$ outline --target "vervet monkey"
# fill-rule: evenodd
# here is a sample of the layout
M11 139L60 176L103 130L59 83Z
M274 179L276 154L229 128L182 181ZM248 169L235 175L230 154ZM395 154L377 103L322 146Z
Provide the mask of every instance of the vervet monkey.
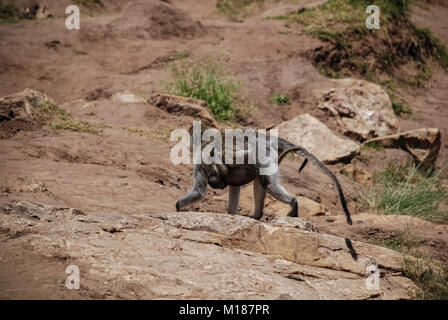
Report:
M254 219L259 219L262 217L266 193L270 194L274 198L284 203L290 204L291 208L288 216L294 217L298 217L298 207L297 200L289 194L281 184L280 177L278 170L274 173L269 175L260 174L260 169L264 168L257 159L253 165L248 160L248 148L245 147L244 154L244 164L194 164L194 186L190 192L176 203L176 208L178 212L184 207L203 199L208 185L216 189L223 189L229 185L229 198L228 213L235 214L238 208L240 193L240 187L253 181L253 186L255 205ZM299 172L305 167L308 161L311 161L314 165L331 178L335 185L348 224L352 225L352 222L340 184L334 174L321 162L313 155L308 152L305 148L297 146L281 138L276 137L278 144L279 163L288 153L293 152L305 158L304 162L300 168ZM267 148L266 153L270 153L269 147L271 140L270 136L258 133L255 133L256 140L261 139L265 139ZM219 157L225 158L225 145L223 145L223 152ZM233 156L242 151L232 152ZM249 144L245 142L246 147ZM204 145L202 142L201 149Z

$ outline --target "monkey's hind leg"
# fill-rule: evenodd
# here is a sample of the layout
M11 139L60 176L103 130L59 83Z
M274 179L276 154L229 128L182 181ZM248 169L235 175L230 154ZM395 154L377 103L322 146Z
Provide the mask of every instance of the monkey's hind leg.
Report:
M296 198L292 197L280 183L277 175L273 176L262 176L260 177L262 181L262 185L266 192L272 196L276 199L291 206L291 210L287 216L294 217L298 217L298 206Z
M259 177L254 178L253 187L255 206L255 212L253 216L253 218L258 220L262 217L263 213L265 199L266 193L260 182Z

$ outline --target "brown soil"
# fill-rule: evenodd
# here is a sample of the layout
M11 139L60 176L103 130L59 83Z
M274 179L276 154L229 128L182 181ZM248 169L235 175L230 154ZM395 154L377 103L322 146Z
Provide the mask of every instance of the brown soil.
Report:
M305 54L323 43L304 34L291 36L280 32L284 29L284 22L264 19L263 13L240 22L232 22L214 14L216 1L205 0L139 1L101 1L105 5L87 9L82 17L81 30L68 31L65 27L64 10L69 1L42 1L54 17L40 21L28 20L16 24L0 25L0 97L29 88L41 91L53 98L77 119L107 126L101 135L41 130L28 123L17 121L0 124L0 205L23 200L79 209L87 214L95 212L119 212L125 214L148 214L174 211L175 202L191 187L192 166L174 166L168 158L172 144L166 136L167 130L190 127L193 117L177 117L146 103L130 104L111 100L112 94L128 90L142 96L161 90L169 74L166 64L174 59L177 51L184 51L195 55L227 53L226 68L245 85L241 93L255 104L249 121L253 127L267 128L303 113L309 113L332 126L325 113L316 108L316 101L311 93L313 89L328 86L328 80L316 70ZM46 259L24 247L12 248L1 231L0 251L11 253L1 259L0 298L96 298L95 293L83 295L58 289L64 286L66 261ZM321 230L362 240L370 240L361 227L347 231L338 199L327 179L312 166L298 176L296 161L286 160L282 166L286 189L323 203L335 214L334 221L328 222L328 217L316 217L312 220ZM437 69L426 88L407 92L415 115L399 121L403 130L425 127L438 127L442 132L442 146L438 162L442 164L448 160L448 75ZM425 241L435 241L436 245L428 244L428 252L446 262L447 232L432 225L428 229L416 228L416 232ZM223 195L224 191L208 191L205 201L190 209L199 211L226 212L226 202L215 198ZM418 13L418 21L428 22L429 27L441 28L437 34L448 41L442 27L448 18L448 10L442 8L429 24L426 10ZM339 175L353 213L358 214L354 201L359 187L346 177ZM289 93L291 105L279 106L270 103L271 94L279 92ZM402 221L398 220L377 227L382 230L402 230ZM96 292L103 292L100 298L107 298L107 286L95 281ZM292 9L289 4L265 9L278 11ZM304 1L296 7L315 4L321 1ZM144 130L144 136L133 132L132 127ZM43 269L48 271L36 279L33 275ZM241 213L249 213L253 208L242 208ZM341 164L331 167L335 171L343 168ZM439 9L430 5L430 12Z

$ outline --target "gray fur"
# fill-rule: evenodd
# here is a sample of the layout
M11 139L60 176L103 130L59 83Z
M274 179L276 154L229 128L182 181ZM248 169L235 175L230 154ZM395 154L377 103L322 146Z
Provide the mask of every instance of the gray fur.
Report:
M204 196L208 183L213 188L222 189L229 185L229 203L228 212L234 215L237 211L239 201L240 187L253 181L255 208L253 218L258 219L262 218L265 197L266 193L278 200L291 206L291 210L289 216L298 217L298 207L297 200L288 193L281 184L279 172L269 176L264 175L260 175L260 164L246 164L221 165L195 165L194 176L194 185L192 190L183 198L176 203L177 212L185 206L201 200ZM349 212L347 208L345 198L338 180L328 168L314 156L305 149L297 146L283 139L278 138L279 165L282 160L289 152L293 152L305 158L299 172L304 168L309 160L317 167L332 179L335 184L348 224L352 224ZM267 146L271 137L257 135L257 139L261 137L267 139Z

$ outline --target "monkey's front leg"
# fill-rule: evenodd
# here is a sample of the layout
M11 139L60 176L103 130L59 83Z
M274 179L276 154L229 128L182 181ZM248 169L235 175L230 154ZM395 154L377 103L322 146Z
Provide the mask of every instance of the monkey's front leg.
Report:
M234 214L237 212L240 196L240 187L238 186L229 186L229 198L228 213L230 214Z
M178 211L185 206L196 202L202 199L205 195L206 190L208 182L208 177L204 167L201 165L194 165L194 185L192 189L186 196L179 200L176 204L176 210Z
M264 189L261 184L259 177L254 178L253 187L255 206L255 212L253 216L253 218L258 220L262 217L263 213L264 204L266 195L266 193Z

